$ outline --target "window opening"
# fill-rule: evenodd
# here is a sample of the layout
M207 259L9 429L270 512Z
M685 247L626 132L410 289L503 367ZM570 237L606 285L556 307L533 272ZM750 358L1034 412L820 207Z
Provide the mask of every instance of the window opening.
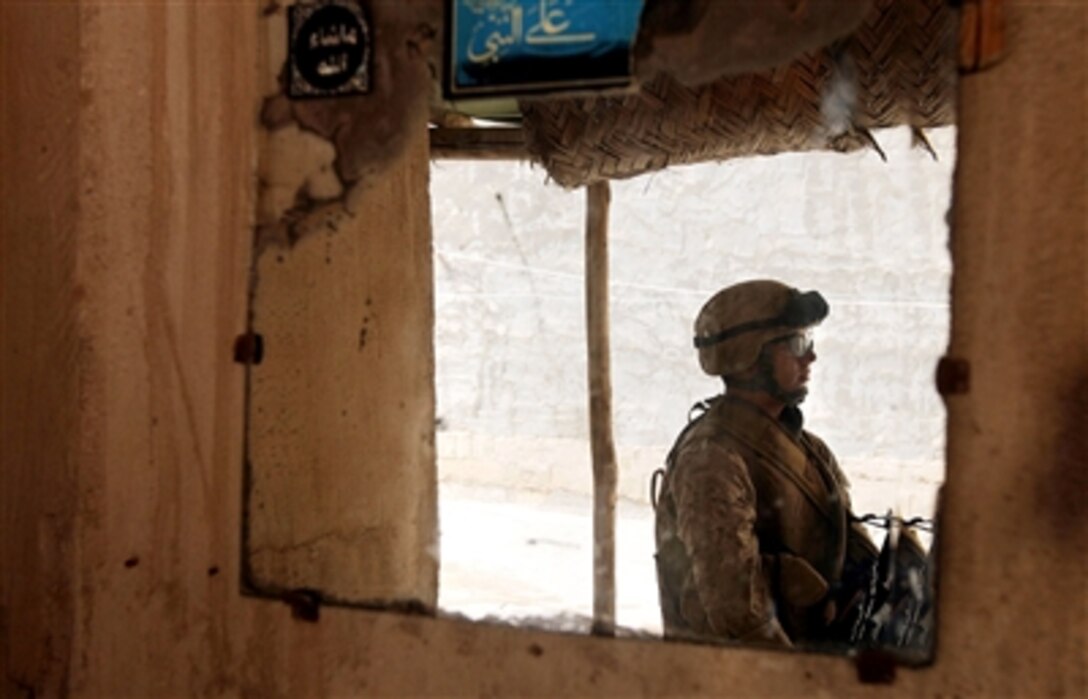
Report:
M935 367L948 342L949 263L945 214L949 206L955 130L945 127L927 133L938 158L912 146L906 128L876 132L888 162L871 152L790 154L683 167L612 184L610 235L611 361L619 485L616 531L616 619L620 633L660 635L649 483L695 401L720 392L720 386L699 371L691 344L691 322L702 303L721 286L748 278L776 278L803 289L820 289L833 312L816 333L818 356L805 405L806 424L830 444L849 478L855 513L931 517L943 469L945 411L932 381ZM587 409L584 282L584 190L568 192L548 183L542 170L511 162L470 163L442 160L432 166L436 324L437 438L441 543L439 606L444 612L564 630L588 631L592 617L592 481Z

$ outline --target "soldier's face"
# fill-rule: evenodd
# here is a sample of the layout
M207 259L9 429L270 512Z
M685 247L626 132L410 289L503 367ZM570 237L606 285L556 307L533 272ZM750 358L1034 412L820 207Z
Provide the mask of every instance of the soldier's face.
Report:
M811 338L805 337L790 336L770 345L773 375L782 395L791 399L786 402L796 405L801 402L807 394L807 386L810 376L810 367L816 358Z

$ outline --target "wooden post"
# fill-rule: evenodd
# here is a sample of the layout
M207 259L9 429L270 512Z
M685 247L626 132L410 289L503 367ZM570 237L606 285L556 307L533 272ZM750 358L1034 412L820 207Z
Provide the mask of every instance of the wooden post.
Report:
M617 482L617 469L612 430L609 332L608 261L608 226L610 191L608 181L592 183L587 188L586 241L586 301L590 429L594 486L594 509L593 524L594 546L594 634L612 636L615 631L615 517Z
M430 158L437 159L517 161L530 159L524 130L520 128L462 128L438 127L429 129L430 145Z

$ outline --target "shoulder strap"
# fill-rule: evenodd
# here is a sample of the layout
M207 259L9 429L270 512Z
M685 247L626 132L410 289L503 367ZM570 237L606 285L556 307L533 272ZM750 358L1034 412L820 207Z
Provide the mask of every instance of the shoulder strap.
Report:
M749 435L733 428L734 426L726 424L722 426L725 432L760 456L764 464L789 480L822 515L833 521L835 519L826 502L814 492L801 476L788 466L780 461L780 457L768 449L766 445L755 440ZM800 452L807 459L811 450L805 448L804 444L798 444L797 448Z
M678 435L667 455L664 467L655 469L651 476L650 491L650 498L652 506L656 512L660 497L664 490L664 479L673 466L678 448L684 438L693 427L704 418L714 404L722 396L717 396L697 401L688 411L688 422Z

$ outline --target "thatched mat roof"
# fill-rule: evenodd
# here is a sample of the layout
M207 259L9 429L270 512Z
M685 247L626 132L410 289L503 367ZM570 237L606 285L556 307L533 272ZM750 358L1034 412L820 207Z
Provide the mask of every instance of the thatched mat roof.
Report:
M606 179L623 179L675 165L761 154L828 149L846 151L876 144L869 132L875 128L908 125L924 140L922 129L954 123L957 13L946 0L876 0L873 10L857 32L834 45L769 71L724 78L701 86L687 87L663 75L642 86L639 93L614 97L590 97L522 102L521 107L530 151L559 185L574 187Z

